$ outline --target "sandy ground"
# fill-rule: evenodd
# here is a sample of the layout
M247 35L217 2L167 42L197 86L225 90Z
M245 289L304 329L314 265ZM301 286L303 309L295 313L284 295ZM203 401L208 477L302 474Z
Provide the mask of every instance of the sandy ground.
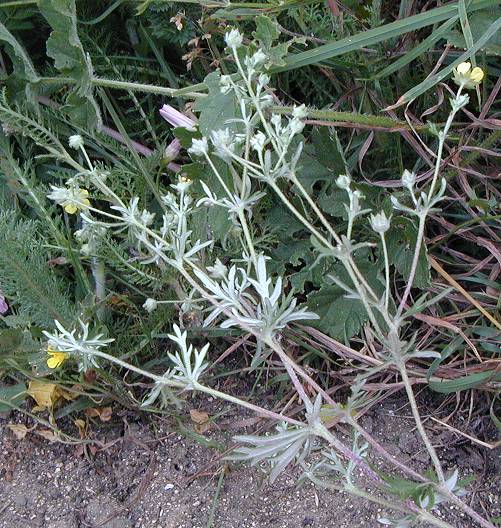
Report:
M291 467L271 486L262 469L231 465L221 460L221 451L192 440L188 432L195 426L186 419L183 435L173 420L154 418L141 419L129 413L117 411L110 423L103 424L96 420L88 422L90 434L108 446L94 453L80 446L48 441L34 432L28 433L24 439L18 439L6 425L16 423L32 424L31 420L16 414L0 416L0 486L0 528L272 528L359 528L381 527L377 519L386 513L379 508L341 493L318 490L310 482L299 488L295 485L299 471ZM444 462L453 465L460 463L462 474L484 475L484 479L471 496L477 508L484 508L492 515L499 515L499 457L479 451L467 444L453 450L454 455ZM375 417L366 419L366 425L396 455L412 461L417 466L426 460L408 423L385 406ZM240 415L221 420L221 424L204 433L206 439L223 449L236 431L230 425L244 421ZM447 507L440 514L455 526L465 528L475 525L451 508ZM450 443L451 437L442 434L435 440Z

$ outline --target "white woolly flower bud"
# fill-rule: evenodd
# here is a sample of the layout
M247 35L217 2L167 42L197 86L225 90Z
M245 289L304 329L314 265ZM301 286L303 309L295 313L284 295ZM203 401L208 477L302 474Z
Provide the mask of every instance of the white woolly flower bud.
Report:
M260 74L257 80L258 85L261 87L263 87L268 85L270 81L270 79L269 75L262 73L264 74Z
M301 133L304 128L305 125L300 119L294 118L289 122L289 129L291 136Z
M155 299L149 298L148 297L142 306L148 313L154 312L153 311L158 307L158 303Z
M347 175L342 174L336 179L336 183L338 187L344 190L345 190L349 189L351 182L351 178Z
M260 131L258 131L250 140L250 144L252 148L258 152L262 151L265 145L266 141L266 136Z
M251 58L252 64L254 66L256 66L260 64L265 62L267 58L266 54L260 49L253 54Z
M225 94L229 92L231 90L232 86L231 81L231 77L228 75L222 75L220 79L220 89L221 93Z
M242 44L243 40L243 38L238 29L233 29L231 30L225 34L225 41L228 47L232 48L233 49L239 48Z
M214 266L207 266L207 270L212 278L218 279L222 279L226 277L227 271L227 269L225 265L221 262L219 258L217 258L215 263Z
M211 136L211 141L216 151L216 154L223 159L227 159L229 157L229 153L234 151L235 143L233 136L230 132L228 128L212 131Z
M383 210L381 212L375 215L370 215L370 221L372 229L377 233L382 234L389 230L390 226L390 218L387 218Z
M406 169L405 169L401 177L401 182L403 186L412 191L413 188L415 184L416 178L415 173L411 172Z
M299 106L294 106L292 115L294 116L292 117L299 119L303 119L307 117L307 113L306 108L304 104L303 104Z
M143 225L147 226L151 225L154 219L155 215L155 213L151 213L147 210L143 210L140 217L140 220Z
M208 153L208 147L207 138L203 137L202 139L192 139L192 145L188 150L188 152L196 156L202 156Z
M70 147L77 150L83 147L84 143L83 139L81 135L73 135L69 137L68 143Z

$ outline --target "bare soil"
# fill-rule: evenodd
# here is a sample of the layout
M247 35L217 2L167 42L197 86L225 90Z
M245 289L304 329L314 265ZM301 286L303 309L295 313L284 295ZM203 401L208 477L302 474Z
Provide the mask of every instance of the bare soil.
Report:
M222 459L222 452L231 442L231 435L253 431L248 416L226 414L195 440L194 426L187 417L180 429L178 420L139 416L115 409L111 422L104 424L94 419L88 422L88 436L98 439L104 446L97 451L81 445L47 441L34 431L19 440L6 425L22 423L32 427L32 420L16 413L0 416L0 528L305 528L371 528L382 527L376 519L389 513L345 494L316 489L311 483L296 487L298 470L290 467L273 485L269 484L262 469L229 464ZM447 450L446 467L459 466L462 477L474 473L478 477L468 498L476 508L493 516L500 516L500 453L488 453L467 442L458 441L456 434L442 431L434 437L434 443L456 447ZM365 419L365 425L392 453L420 468L427 461L409 422L398 405L387 404ZM456 527L465 528L475 526L453 507L447 506L439 513ZM216 414L217 408L201 401L198 409ZM77 428L68 423L67 431L78 437Z

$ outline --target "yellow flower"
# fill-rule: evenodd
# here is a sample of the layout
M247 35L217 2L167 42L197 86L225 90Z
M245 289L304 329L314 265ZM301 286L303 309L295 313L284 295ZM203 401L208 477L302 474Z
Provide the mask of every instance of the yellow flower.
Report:
M72 189L72 193L71 199L65 201L62 204L66 212L70 214L75 214L79 210L83 210L90 206L90 202L88 198L89 193L87 189L83 189L76 187L78 188Z
M60 351L53 349L49 344L47 351L48 355L50 356L47 360L47 364L49 368L54 369L60 367L69 356L69 354L65 352Z
M471 70L471 62L463 62L458 65L453 71L453 75L455 83L468 89L474 88L480 84L484 77L484 72L480 67L476 67Z

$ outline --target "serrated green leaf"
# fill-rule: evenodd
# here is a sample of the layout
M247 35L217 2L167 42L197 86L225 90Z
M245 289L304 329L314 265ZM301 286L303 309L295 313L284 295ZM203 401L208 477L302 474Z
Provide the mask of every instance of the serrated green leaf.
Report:
M259 41L261 45L265 52L270 49L273 43L279 36L279 31L276 22L272 21L269 17L262 15L257 17L255 21L256 25L256 29L253 33L254 38Z
M68 95L64 109L72 119L81 125L91 129L101 126L101 117L99 108L93 96L93 71L89 56L85 52L80 41L77 30L76 11L75 0L39 0L38 4L40 11L53 29L46 44L47 50L47 55L53 59L55 66L61 73L75 81L74 90Z
M319 290L308 295L307 300L308 307L321 318L317 321L311 321L309 324L319 329L334 338L341 339L345 341L357 334L368 317L364 307L360 301L355 299L346 298L344 292L336 286L324 285Z
M229 92L225 94L221 92L220 85L220 75L217 71L209 74L204 81L208 89L208 96L197 100L194 107L195 112L200 112L199 119L199 127L201 134L208 137L213 130L227 128L234 129L234 124L230 125L226 124L226 120L235 118L236 114L236 101L233 93Z

